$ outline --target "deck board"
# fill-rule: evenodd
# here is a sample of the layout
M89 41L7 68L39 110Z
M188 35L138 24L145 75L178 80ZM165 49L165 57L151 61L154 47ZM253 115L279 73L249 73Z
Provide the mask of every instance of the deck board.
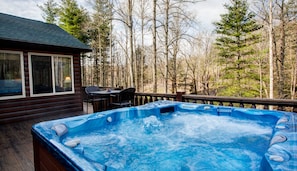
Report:
M80 115L84 114L86 110L86 106L84 103L84 111L79 111L75 113L68 113L56 115L42 117L25 121L15 122L14 123L2 124L0 126L0 171L34 171L33 146L32 140L31 129L32 125L39 122L44 121L62 118ZM92 110L92 107L93 106L89 105L89 114Z

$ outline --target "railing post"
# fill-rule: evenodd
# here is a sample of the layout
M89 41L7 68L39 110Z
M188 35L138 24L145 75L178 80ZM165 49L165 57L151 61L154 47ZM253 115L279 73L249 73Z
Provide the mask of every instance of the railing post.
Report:
M181 97L185 94L184 90L183 92L176 92L176 101L178 101L182 102L183 101L183 97Z
M279 105L277 109L277 110L282 111L284 111L284 106Z
M297 113L297 107L295 105L293 108L293 112L296 113Z
M269 109L269 106L268 105L264 105L264 109Z
M142 104L144 104L148 103L148 99L147 96L145 96L144 101L144 103Z
M138 100L138 96L134 96L134 106L138 106L139 105Z
M241 102L239 107L244 108L244 104L242 103Z

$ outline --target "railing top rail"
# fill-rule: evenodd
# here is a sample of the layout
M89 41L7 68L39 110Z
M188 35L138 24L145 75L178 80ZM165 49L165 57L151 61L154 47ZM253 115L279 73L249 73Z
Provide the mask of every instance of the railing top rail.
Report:
M184 99L199 100L211 101L222 102L241 103L246 104L255 104L268 105L287 106L297 107L297 100L285 99L274 99L260 98L248 98L234 97L218 96L198 95L182 95L183 100ZM137 96L146 96L157 97L176 98L177 96L177 94L154 93L149 93L137 92L134 94Z
M222 102L226 102L239 103L254 104L271 105L275 105L292 106L297 106L297 100L283 99L272 99L248 98L232 97L214 96L196 95L183 95L184 100L185 99L200 100L204 100Z
M172 94L158 93L148 93L136 92L135 95L138 96L136 95L141 96L147 96L158 97L162 97L175 98L176 96L176 94Z

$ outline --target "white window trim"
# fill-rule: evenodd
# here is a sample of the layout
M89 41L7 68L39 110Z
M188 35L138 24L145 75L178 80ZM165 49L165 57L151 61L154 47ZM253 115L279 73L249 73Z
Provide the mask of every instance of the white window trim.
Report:
M20 55L20 61L21 67L20 65L21 72L22 88L22 95L20 95L6 96L0 97L0 100L6 100L13 99L24 98L26 97L25 86L25 82L24 67L24 63L23 52L19 51L2 50L0 50L0 51L1 53L5 53L18 54Z
M30 90L30 96L33 97L51 96L60 95L73 94L75 93L74 86L74 74L73 70L74 70L73 60L73 56L69 55L54 54L42 53L37 53L29 52L28 55L29 76ZM43 56L49 56L51 57L52 73L53 92L54 93L49 93L33 94L33 85L32 68L31 57L32 55ZM53 60L55 56L62 57L66 57L71 59L71 77L72 83L71 81L72 91L60 92L56 92L55 87L55 82L54 65L54 60Z

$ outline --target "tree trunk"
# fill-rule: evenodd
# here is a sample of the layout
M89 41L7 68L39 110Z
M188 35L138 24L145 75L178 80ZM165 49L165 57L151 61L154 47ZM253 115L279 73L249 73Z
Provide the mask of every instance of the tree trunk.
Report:
M145 13L144 8L144 1L142 0L141 3L141 49L140 56L141 54L140 65L140 85L139 90L140 88L140 86L143 93L144 91L144 20L145 18L144 11Z
M273 25L272 20L273 22L272 9L272 0L270 0L269 3L269 34L269 98L272 99L274 98L273 93L274 86L273 85L274 81L274 77L273 70L274 72L273 57Z
M131 76L131 71L129 70L131 65L130 66L129 60L130 62L129 57L129 55L127 51L128 51L128 44L129 40L128 35L128 31L129 30L125 29L126 31L126 35L125 39L126 43L125 42L126 48L125 47L126 51L125 56L126 56L125 61L125 71L124 76L125 80L124 78L125 83L125 87L128 87L129 85L129 76Z
M278 98L283 98L285 97L284 86L284 71L285 51L285 43L286 39L285 34L285 22L283 17L282 16L281 25L281 33L280 42L281 40L280 47L280 55L279 62L280 68L279 73L278 94Z
M134 69L134 58L133 45L134 47L133 38L133 28L132 11L132 0L129 0L128 3L128 8L129 14L127 15L129 15L128 19L129 23L128 25L129 29L129 33L130 49L130 74L131 84L130 82L131 87L134 87L135 86Z
M109 40L110 38L109 45L110 55L111 65L110 63L111 67L110 69L111 77L111 86L114 87L115 87L114 78L115 80L114 75L115 75L114 70L114 63L113 48L113 44L112 46L113 39L112 35L113 27L112 22L110 22L110 29ZM112 18L112 10L110 13L110 18Z
M168 37L169 31L169 0L166 0L165 9L165 61L166 59L165 64L165 93L168 93L168 85L169 69L169 55L168 57L169 51L169 37L168 39L169 35Z
M158 0L154 0L153 3L153 51L154 67L153 71L154 69L153 81L154 83L153 88L153 92L156 93L157 93L157 51L156 42L157 44L156 39L156 31L157 33L156 28L157 30L156 25L156 1Z
M178 46L178 39L174 42L173 53L173 57L172 55L173 60L172 69L173 69L172 80L172 93L176 93L177 91L177 62ZM178 31L174 34L176 34L176 38L179 34L179 32Z
M294 41L296 41L295 50L295 66L294 70L295 68L295 74L294 72L293 77L292 92L291 99L295 99L296 91L297 77L297 40ZM296 32L296 40L297 38L297 30Z

